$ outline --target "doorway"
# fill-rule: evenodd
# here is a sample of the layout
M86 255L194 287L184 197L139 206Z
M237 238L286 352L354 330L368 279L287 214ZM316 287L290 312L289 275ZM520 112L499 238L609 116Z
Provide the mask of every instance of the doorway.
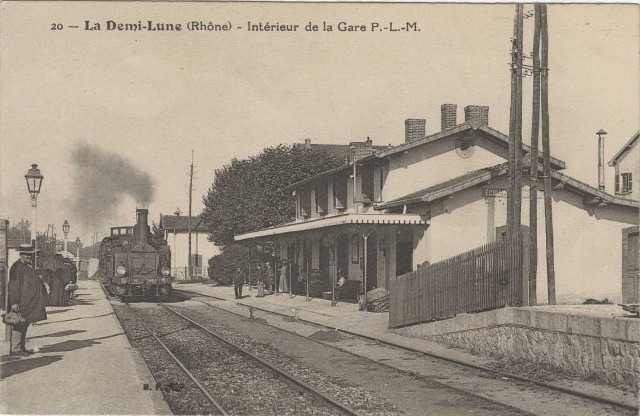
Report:
M376 232L370 234L367 240L367 268L366 285L367 291L377 288L377 243Z
M348 246L349 238L349 234L340 234L336 242L337 246L337 251L336 255L337 259L337 268L341 271L342 275L348 278L349 276L349 244Z

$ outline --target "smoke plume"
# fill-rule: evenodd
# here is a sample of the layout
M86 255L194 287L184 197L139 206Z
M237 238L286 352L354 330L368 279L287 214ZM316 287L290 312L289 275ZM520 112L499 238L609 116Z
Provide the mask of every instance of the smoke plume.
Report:
M84 142L74 149L71 158L73 171L72 175L73 179L72 190L67 196L67 206L85 229L96 229L96 226L104 225L117 217L117 211L123 196L129 196L136 201L137 206L146 207L153 200L155 184L150 175L136 167L134 162L113 152L104 151L96 146Z

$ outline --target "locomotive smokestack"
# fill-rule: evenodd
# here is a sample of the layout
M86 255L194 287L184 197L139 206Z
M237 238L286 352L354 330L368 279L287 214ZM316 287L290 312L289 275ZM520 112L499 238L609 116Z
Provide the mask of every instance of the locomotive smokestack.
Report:
M137 208L136 211L136 224L134 228L134 237L137 244L143 243L148 244L149 240L150 228L148 224L148 210Z
M596 134L598 135L598 186L600 191L605 191L604 165L604 137L602 137L608 133L601 128Z

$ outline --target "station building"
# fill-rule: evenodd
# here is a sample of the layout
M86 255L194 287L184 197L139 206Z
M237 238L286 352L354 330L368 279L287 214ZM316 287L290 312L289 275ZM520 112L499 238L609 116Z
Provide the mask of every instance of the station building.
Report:
M457 124L457 105L444 103L441 107L441 130L427 136L425 119L409 119L405 121L405 142L397 146L374 149L370 140L351 143L351 158L344 165L319 174L292 185L288 190L294 193L296 201L295 221L235 236L236 241L253 244L266 240L276 242L278 256L296 265L303 276L309 271L320 275L329 290L339 273L369 289L376 287L390 288L390 280L426 264L432 264L493 241L504 233L506 226L506 193L508 178L508 136L489 127L489 108L484 106L468 106L464 108L464 122ZM577 301L586 297L607 297L617 302L621 297L620 279L623 269L623 231L638 223L638 201L620 193L613 195L563 174L565 162L551 157L556 283L558 302ZM545 229L542 184L540 179L538 202L538 302L546 301ZM522 225L527 229L529 214L529 179L525 174L522 201ZM529 145L522 144L523 162L531 157ZM538 162L542 165L542 152Z

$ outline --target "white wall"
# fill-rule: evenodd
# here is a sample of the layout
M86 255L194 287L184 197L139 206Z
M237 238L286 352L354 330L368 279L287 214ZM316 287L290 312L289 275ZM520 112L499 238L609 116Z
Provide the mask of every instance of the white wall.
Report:
M482 142L475 146L475 150L471 157L464 159L455 152L455 141L451 138L427 145L411 149L407 153L391 156L389 163L389 170L382 192L384 201L389 201L465 174L471 171L505 162L505 159L481 147Z
M183 268L188 265L188 233L168 233L167 242L171 250L172 260L172 269L179 268ZM202 255L203 273L206 273L206 268L208 265L208 260L212 257L220 253L219 248L207 240L207 233L198 233L192 232L192 254L198 254Z
M481 196L481 188L475 188L458 193L452 198L446 198L433 205L427 243L428 247L427 259L430 263L434 263L487 243L489 240L487 234L488 203Z
M576 301L587 297L607 297L614 302L621 299L621 268L622 264L621 241L622 229L637 224L637 210L609 205L595 208L591 216L583 206L582 197L565 190L554 190L553 213L556 283L557 302L575 297ZM428 258L431 263L436 262L487 243L492 239L487 226L490 221L490 198L482 198L481 186L457 194L454 199L447 199L432 206L431 224L428 231ZM540 191L538 198L538 258L537 291L538 303L547 302L546 261L546 243L543 195ZM495 227L505 226L506 222L506 198L492 198L495 209L493 219ZM529 193L527 185L523 191L522 214L522 224L529 226ZM504 176L487 187L507 188L507 178Z

